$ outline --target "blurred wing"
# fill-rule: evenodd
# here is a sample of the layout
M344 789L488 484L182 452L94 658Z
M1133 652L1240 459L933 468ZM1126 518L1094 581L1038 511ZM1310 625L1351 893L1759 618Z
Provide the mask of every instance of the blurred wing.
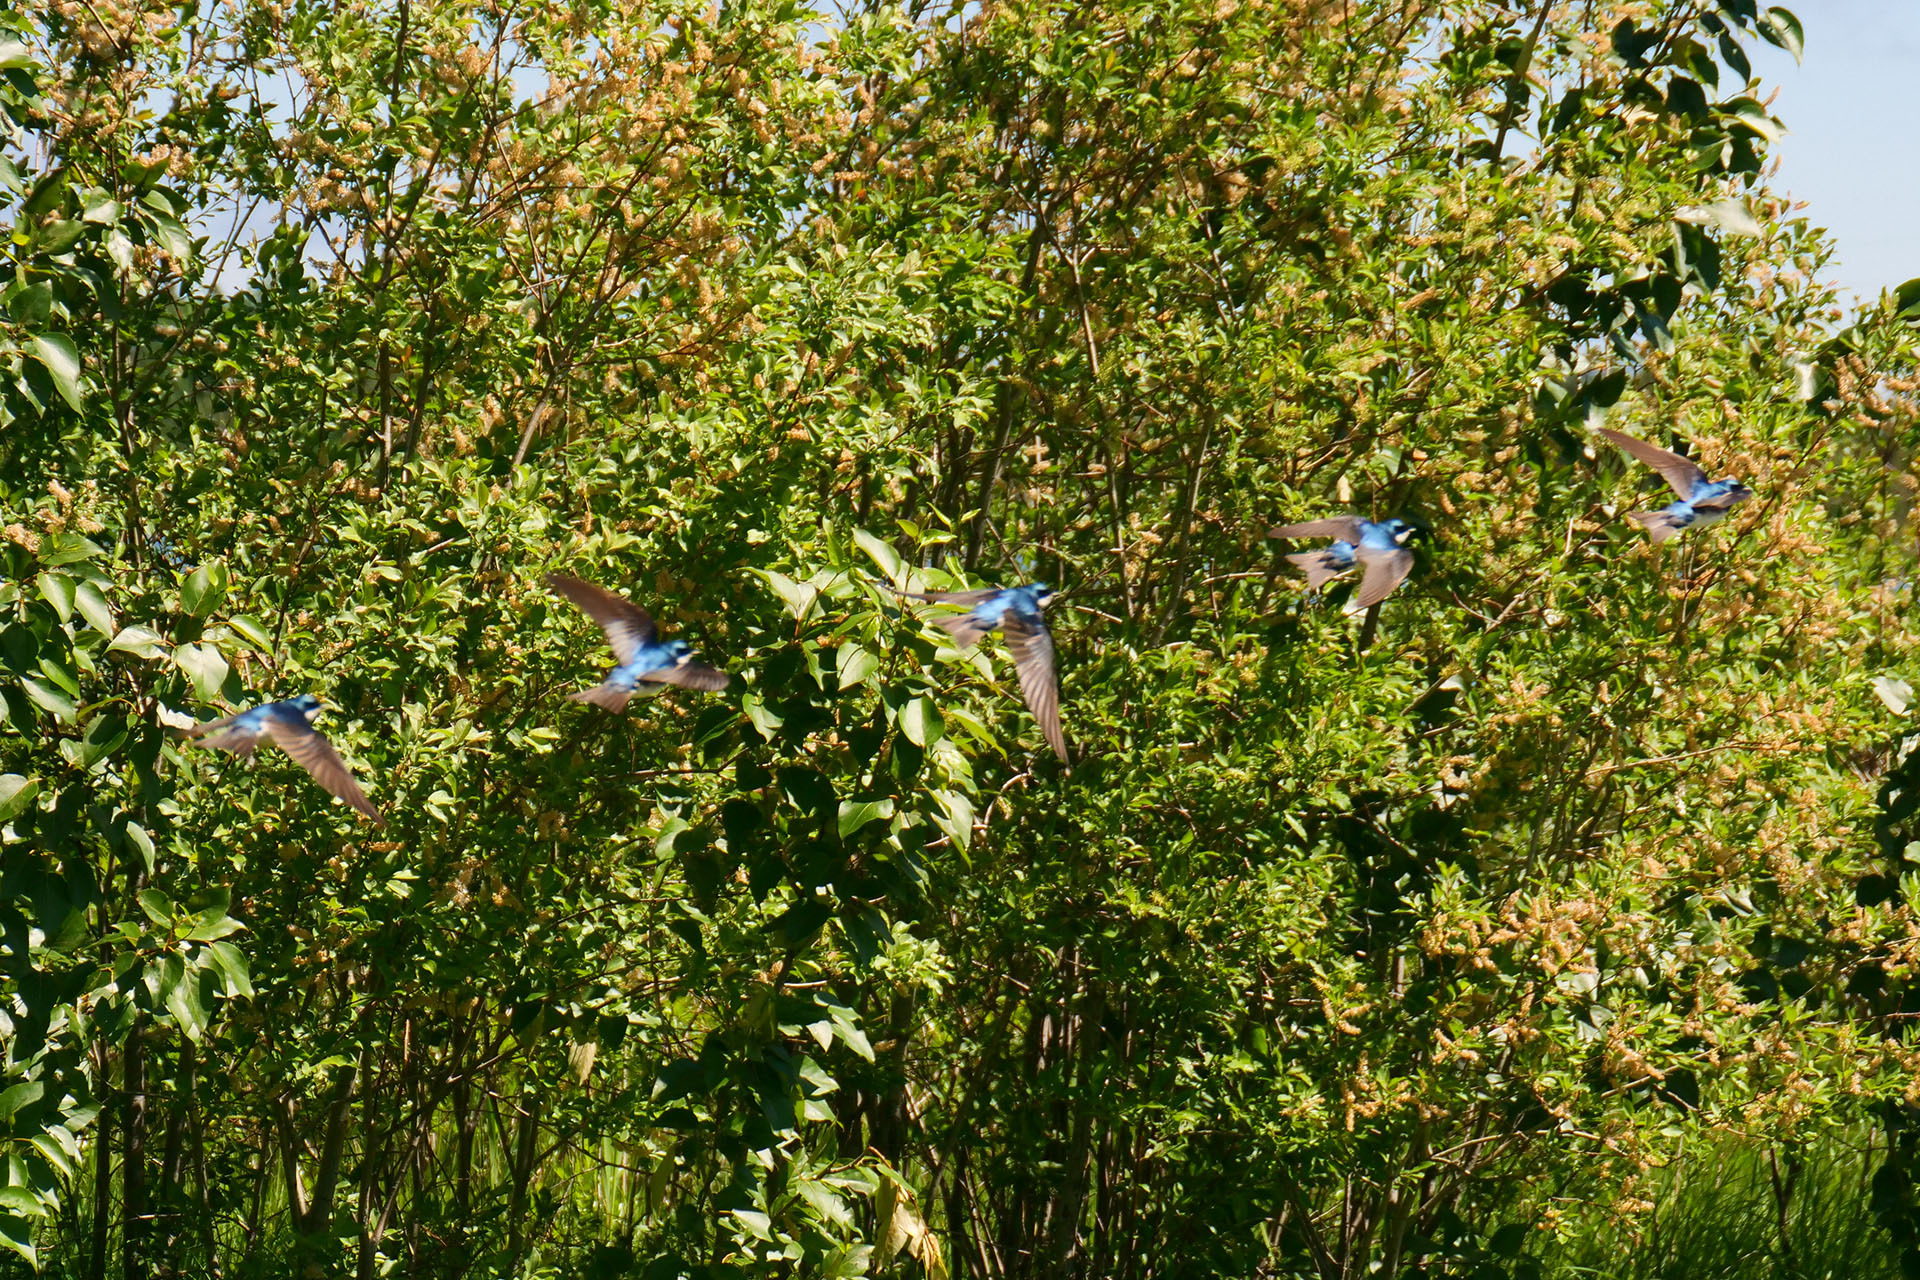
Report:
M1653 543L1661 543L1672 538L1693 523L1691 518L1662 510L1629 513L1628 518L1641 525Z
M634 690L620 688L610 684L604 684L588 689L568 694L570 700L597 705L608 711L616 713L622 712L634 694Z
M570 575L551 573L544 579L551 588L565 596L601 626L620 664L630 663L640 648L653 642L655 626L649 612L624 597Z
M730 683L730 675L702 662L690 660L652 671L640 677L644 681L670 684L693 690L717 692L726 689Z
M330 742L308 724L277 716L269 720L267 730L273 741L304 767L321 787L381 825L386 821L365 795Z
M234 715L186 728L181 731L188 737L200 740L203 746L230 751L244 760L250 758L258 743L259 733L234 727L238 716Z
M1690 502L1696 511L1729 511L1734 507L1752 497L1752 490L1744 488L1736 488L1722 494Z
M1360 519L1356 516L1345 516L1274 527L1266 534L1270 538L1310 538L1325 537L1358 544L1361 536Z
M1357 557L1366 569L1359 588L1347 608L1352 611L1364 610L1380 602L1404 580L1413 566L1415 558L1412 552L1403 548L1379 551L1362 548L1357 551Z
M1682 500L1690 500L1696 487L1709 481L1707 475L1692 461L1682 456L1614 430L1602 427L1599 431L1616 445L1633 457L1658 472Z
M964 649L975 644L985 635L994 629L994 624L988 623L970 612L962 614L937 617L932 620L953 637L956 647Z
M1348 572L1353 566L1331 562L1325 549L1287 554L1285 558L1306 572L1309 590L1318 590L1326 583Z
M958 648L970 647L997 625L985 622L969 613L936 617L931 620L951 634ZM1001 593L1004 588L990 588L951 592L910 592L894 588L895 593L904 597L928 602L961 606L971 609Z
M1066 742L1060 725L1054 643L1044 624L1031 623L1009 612L1004 622L1003 629L1015 662L1024 698L1049 744L1063 762L1070 762Z
M952 592L913 592L890 588L903 597L929 602L958 605L973 606L999 593L1002 588L991 588Z

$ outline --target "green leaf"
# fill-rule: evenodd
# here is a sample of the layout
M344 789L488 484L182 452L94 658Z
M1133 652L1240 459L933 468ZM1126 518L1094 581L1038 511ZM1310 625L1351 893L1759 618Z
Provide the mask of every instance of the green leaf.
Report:
M244 924L228 915L229 901L224 890L219 895L218 900L200 911L193 917L195 923L186 936L189 940L207 942L226 937L245 928Z
M148 659L166 656L166 643L159 634L144 626L130 625L116 634L108 647L109 652L119 651L130 653L137 657Z
M820 595L820 589L811 584L798 582L778 572L769 570L755 570L772 588L785 604L789 613L795 620L804 622L817 603Z
M827 1010L835 1032L839 1039L859 1056L870 1062L876 1059L871 1045L863 1031L859 1028L851 1010L842 1006L830 1005Z
M98 585L89 580L82 580L77 586L74 599L75 607L85 621L95 630L105 636L114 635L114 625L112 611Z
M1878 676L1872 680L1875 695L1896 715L1904 715L1913 699L1913 688L1908 682L1894 677Z
M193 255L193 241L183 224L176 218L166 213L151 211L144 215L152 227L154 239L160 248L173 257L183 270L191 262Z
M1737 198L1730 198L1706 205L1684 208L1675 215L1677 220L1715 226L1730 235L1756 237L1763 235L1763 228L1745 201Z
M19 1110L40 1100L45 1095L45 1087L40 1081L27 1081L13 1085L0 1093L0 1124L10 1120Z
M1756 28L1763 39L1790 53L1798 63L1802 60L1804 45L1804 31L1799 20L1791 11L1779 6L1772 6L1759 16Z
M784 718L766 707L764 699L756 693L747 693L742 696L742 707L751 722L765 740L771 741L776 735L777 730L784 724Z
M859 801L847 800L841 801L838 808L838 830L842 838L849 836L870 822L892 818L896 805L892 798L877 800Z
M243 952L234 944L224 941L214 941L208 948L214 968L224 982L226 993L229 997L251 997L254 993L250 980L247 961Z
M933 798L939 808L932 818L935 825L950 838L956 847L963 852L969 849L975 818L974 804L967 795L950 789L933 792Z
M0 70L38 70L40 65L26 45L16 40L0 40Z
M929 698L920 696L908 700L900 710L899 723L902 731L909 741L923 748L930 746L944 735L944 723L939 710Z
M149 888L139 891L136 896L137 901L143 912L153 923L164 928L171 928L175 913L174 905L167 895L156 889Z
M189 970L182 956L169 953L161 964L160 993L163 1002L185 1034L197 1042L203 1038L211 1013L198 969Z
M890 582L900 582L904 572L903 562L897 551L889 544L863 529L855 529L852 536L855 542L873 561Z
M270 652L273 644L271 632L259 621L248 614L231 615L227 620L229 626L261 652Z
M89 188L80 193L83 206L83 220L88 223L110 225L118 221L121 215L121 206L106 190L98 188Z
M182 584L182 605L190 616L203 617L212 613L224 597L228 584L228 573L223 561L214 560L203 564L194 570Z
M229 673L229 665L214 645L203 641L179 645L173 653L174 662L186 674L193 685L197 697L202 701L212 701L217 696Z
M145 870L150 874L154 871L156 863L156 850L150 835L140 823L129 821L126 825L125 832L128 843L141 855Z
M54 255L64 253L73 247L84 233L85 225L78 220L58 219L45 224L35 233L35 247L38 252Z
M80 357L74 343L66 335L51 333L34 334L28 341L28 353L45 367L62 397L75 412L84 410L85 391Z
M43 542L37 558L43 565L58 566L99 557L104 554L103 548L86 538L76 534L64 533Z
M37 1271L37 1253L33 1244L34 1226L28 1219L12 1213L0 1213L0 1244L12 1250Z
M882 665L881 658L856 644L850 642L841 646L837 653L836 670L840 687L846 689L856 687L869 679Z
M52 606L63 623L70 621L74 611L76 588L74 580L64 573L42 572L36 580L40 595Z
M1741 127L1768 142L1778 141L1782 131L1780 124L1767 111L1764 105L1755 98L1743 96L1719 105L1719 110L1730 118L1729 123Z
M21 681L23 689L34 703L63 722L73 723L76 713L75 703L72 698L49 682L32 676L22 676Z
M730 1213L750 1235L759 1240L769 1242L773 1240L770 1217L765 1213L751 1210L737 1209Z
M0 774L0 826L11 821L25 811L39 794L40 786L38 780L17 774Z

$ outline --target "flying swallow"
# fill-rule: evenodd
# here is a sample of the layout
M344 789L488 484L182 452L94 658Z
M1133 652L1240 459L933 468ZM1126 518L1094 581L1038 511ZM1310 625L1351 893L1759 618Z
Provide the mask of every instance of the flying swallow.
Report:
M1725 517L1733 507L1753 496L1753 491L1734 478L1714 481L1692 460L1612 429L1600 427L1600 433L1638 461L1659 472L1678 497L1676 501L1657 511L1630 512L1628 518L1643 526L1653 543L1663 542L1689 527L1710 525Z
M1416 527L1397 517L1376 523L1351 515L1276 527L1268 531L1268 538L1334 538L1331 546L1315 551L1292 553L1285 557L1305 571L1310 589L1316 590L1360 564L1365 570L1358 590L1345 608L1349 612L1362 612L1383 600L1406 578L1414 563L1413 553L1404 544L1419 531Z
M618 662L599 686L569 694L571 700L589 702L613 712L621 712L643 683L658 685L670 684L694 690L719 691L729 687L730 675L692 657L692 648L683 640L659 641L651 614L624 597L577 578L553 572L544 579L551 588L568 598L600 625Z
M322 788L384 827L386 821L366 796L329 740L310 725L321 708L321 700L310 693L290 699L266 703L217 720L187 728L184 733L210 747L229 751L243 759L250 759L262 736L267 736L305 769Z
M1049 744L1063 762L1071 762L1060 723L1055 648L1042 612L1055 593L1049 585L1037 582L1017 587L922 593L903 591L897 593L916 600L967 607L966 612L932 619L952 636L958 648L970 647L995 628L1003 632L1015 663L1024 699Z

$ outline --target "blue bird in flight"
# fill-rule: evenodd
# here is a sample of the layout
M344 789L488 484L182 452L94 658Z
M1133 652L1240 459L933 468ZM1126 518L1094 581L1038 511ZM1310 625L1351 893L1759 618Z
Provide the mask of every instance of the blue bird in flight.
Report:
M958 648L971 647L992 630L1001 630L1012 653L1025 701L1052 749L1063 762L1071 762L1060 723L1055 648L1042 611L1056 593L1047 583L1036 582L1021 586L949 592L912 592L893 589L902 596L928 602L966 607L965 613L937 617L932 620L950 634Z
M550 587L573 602L602 628L618 662L599 686L569 694L571 700L589 702L613 712L621 712L643 683L656 686L646 692L660 692L659 685L670 684L694 690L719 691L728 688L730 675L694 658L691 647L683 640L660 641L651 614L625 597L566 574L550 573L544 579Z
M1656 511L1630 512L1628 518L1643 526L1653 543L1662 543L1690 526L1707 526L1724 518L1734 506L1753 497L1753 491L1733 478L1715 481L1692 460L1618 431L1601 427L1599 432L1632 457L1658 472L1677 495L1677 500Z
M1398 517L1376 522L1351 515L1276 527L1268 531L1268 538L1333 538L1331 546L1319 550L1288 554L1286 558L1306 571L1309 588L1315 590L1359 565L1365 570L1358 590L1346 607L1348 613L1362 612L1383 600L1406 578L1414 563L1413 553L1404 544L1420 530Z
M368 799L329 740L313 728L311 722L321 709L321 700L309 693L294 698L262 704L224 718L187 728L184 733L210 747L228 751L243 759L249 759L264 735L294 759L327 791L384 827L385 819Z

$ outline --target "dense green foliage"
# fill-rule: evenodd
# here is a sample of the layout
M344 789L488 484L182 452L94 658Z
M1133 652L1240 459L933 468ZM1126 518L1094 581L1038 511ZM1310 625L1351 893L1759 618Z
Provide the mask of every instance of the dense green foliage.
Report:
M49 1274L1279 1276L1591 1274L1597 1241L1639 1240L1656 1275L1663 1199L1703 1180L1688 1152L1739 1151L1780 1224L1837 1222L1832 1176L1795 1206L1778 1169L1851 1168L1891 1234L1828 1232L1919 1265L1913 895L1920 756L1908 754L1916 299L1904 293L1842 330L1818 235L1765 188L1777 131L1743 51L1760 37L1797 51L1799 23L1749 0L1506 5L1484 0L1133 0L808 10L789 0L687 4L47 0L0 16L0 103L12 125L0 489L0 844L9 1156L0 1237ZM1043 745L998 648L958 654L883 588L1049 579L1072 769ZM599 634L539 583L553 569L622 588L738 678L721 696L672 691L617 718L565 701L606 663ZM1430 527L1413 579L1362 622L1299 590L1262 531L1349 508ZM306 690L391 826L369 826L271 750L247 764L185 745L169 727ZM1653 548L1622 514L1664 496L1589 429L1600 422L1687 450L1760 494L1723 525ZM1836 1134L1879 1133L1872 1175L1832 1156Z

